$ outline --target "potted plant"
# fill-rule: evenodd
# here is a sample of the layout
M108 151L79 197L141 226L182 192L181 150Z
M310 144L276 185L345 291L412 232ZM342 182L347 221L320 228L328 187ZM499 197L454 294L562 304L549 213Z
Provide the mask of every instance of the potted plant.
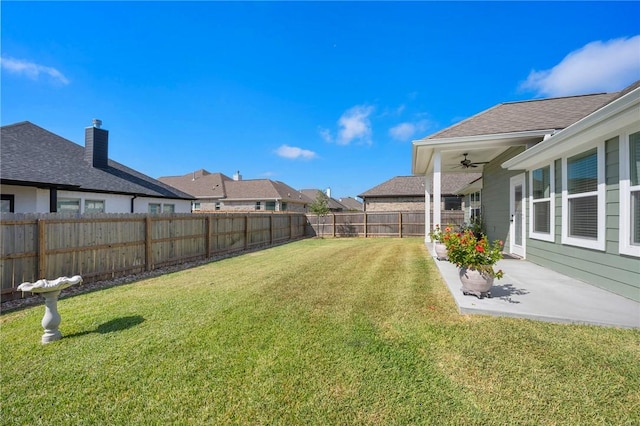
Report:
M503 271L494 269L496 262L502 258L502 252L503 242L498 240L490 243L486 235L477 235L472 231L468 229L459 233L450 233L445 240L449 261L458 266L460 279L463 286L463 293L472 294L480 298L486 295L490 296L490 291L495 278L502 279Z
M434 243L434 247L436 254L436 258L439 260L447 260L448 258L447 252L446 239L448 239L448 234L452 233L452 228L448 226L443 231L439 225L435 225L434 229L429 233L430 238Z

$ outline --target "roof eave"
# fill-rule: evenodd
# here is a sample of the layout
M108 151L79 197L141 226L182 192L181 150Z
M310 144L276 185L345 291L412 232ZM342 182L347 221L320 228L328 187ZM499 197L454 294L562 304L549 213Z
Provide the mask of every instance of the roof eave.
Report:
M464 148L475 149L503 147L526 144L530 140L536 138L543 138L547 135L554 133L556 129L543 129L526 131L495 134L477 135L461 137L431 139L427 138L413 141L412 151L412 174L417 175L425 174L433 169L433 154L436 149L445 150L451 149L455 150Z
M640 114L640 88L637 88L564 129L558 132L549 138L518 155L502 163L502 167L509 170L521 170L530 169L556 158L562 157L566 153L575 151L581 144L576 145L575 136L583 133L587 136L582 139L582 143L590 143L595 135L588 135L589 130L593 129L596 125L613 118L612 126L623 127L635 121ZM603 132L611 130L607 127Z

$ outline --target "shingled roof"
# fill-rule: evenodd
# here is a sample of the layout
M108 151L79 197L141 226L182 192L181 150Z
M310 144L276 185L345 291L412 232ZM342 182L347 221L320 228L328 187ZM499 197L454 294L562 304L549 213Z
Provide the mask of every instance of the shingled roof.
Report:
M172 187L112 160L108 160L106 167L95 167L85 159L85 147L79 145L42 128L30 122L27 121L0 127L0 179L2 183L83 191L134 195L178 199L192 199L193 197Z
M610 102L620 94L616 92L566 97L502 103L497 105L430 136L426 139L436 139L485 135L510 133L550 129L560 130L565 128Z
M410 196L424 196L425 192L424 183L424 176L397 176L374 187L358 196L364 198ZM455 194L470 183L475 180L481 177L481 173L443 173L441 179L441 194Z
M180 176L170 176L160 177L159 180L193 196L200 199L251 200L280 200L287 202L308 203L312 201L299 191L282 182L267 179L235 180L221 173L211 173L202 169L197 171Z

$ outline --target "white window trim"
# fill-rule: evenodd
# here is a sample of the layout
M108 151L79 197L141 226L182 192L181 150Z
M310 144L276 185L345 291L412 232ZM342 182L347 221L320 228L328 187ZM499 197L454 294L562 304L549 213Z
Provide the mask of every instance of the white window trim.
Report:
M620 176L620 180L619 185L620 189L619 216L619 253L636 257L640 257L640 246L630 245L631 234L631 206L630 199L632 191L640 190L640 185L631 186L630 182L629 151L629 136L634 133L640 131L640 127L628 130L620 135L620 148L619 152Z
M529 202L529 238L552 242L555 242L555 172L554 161L552 161L548 164L529 171L529 187L530 191ZM549 167L550 173L550 186L549 190L550 194L549 198L543 198L534 200L533 193L533 171L545 167ZM550 233L548 234L537 232L534 229L534 204L537 202L544 202L549 200L550 204L550 221L549 225Z
M606 249L606 193L605 170L605 143L604 140L594 145L588 146L581 150L580 152L572 153L570 157L597 147L597 180L598 182L596 191L581 194L581 196L597 196L597 218L598 224L596 240L569 236L569 216L568 201L570 197L567 188L568 184L567 179L567 162L568 156L562 157L562 235L561 242L562 244L603 251Z

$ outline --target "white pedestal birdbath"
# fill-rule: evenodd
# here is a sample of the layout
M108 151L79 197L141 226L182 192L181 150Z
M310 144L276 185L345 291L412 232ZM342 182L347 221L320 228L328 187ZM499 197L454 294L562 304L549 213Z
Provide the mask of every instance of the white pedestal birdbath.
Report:
M42 343L45 344L61 339L62 336L58 328L61 322L61 317L57 310L57 302L61 291L66 288L72 285L82 283L82 277L77 275L70 278L66 277L60 277L54 280L49 280L43 279L39 280L34 283L25 282L19 285L17 289L21 291L27 291L41 294L45 299L45 313L43 318L41 324L44 329L44 333L42 337Z

